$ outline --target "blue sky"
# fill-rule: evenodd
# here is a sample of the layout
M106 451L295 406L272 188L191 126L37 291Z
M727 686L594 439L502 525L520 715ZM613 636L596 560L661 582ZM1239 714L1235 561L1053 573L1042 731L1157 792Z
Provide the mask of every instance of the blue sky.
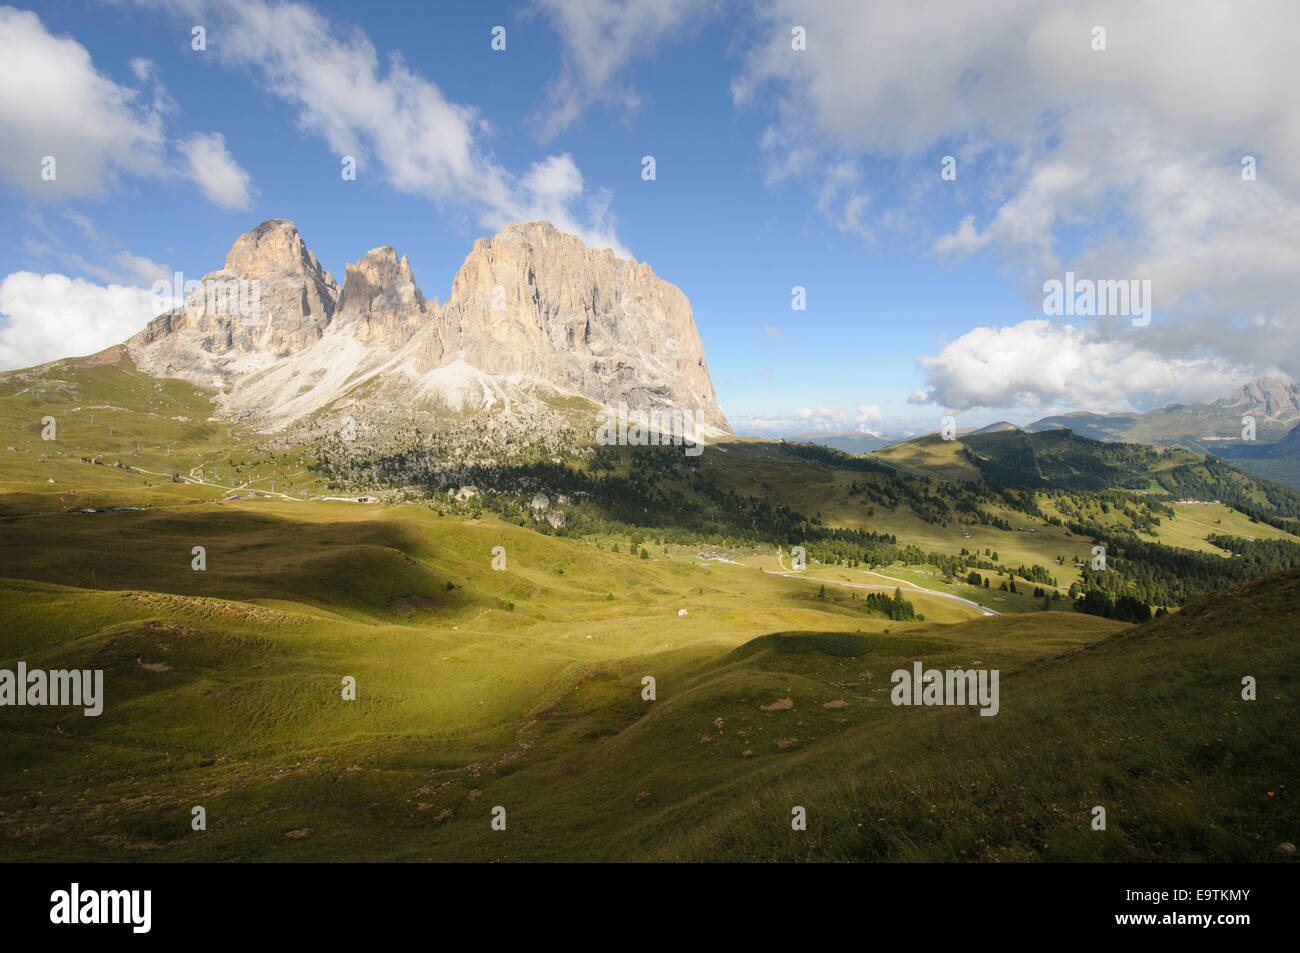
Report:
M1294 5L1260 2L1255 17L1228 16L1214 3L1032 3L1027 0L917 4L551 0L514 4L270 4L266 0L86 2L0 6L0 218L0 366L17 367L114 344L145 324L150 282L178 270L193 278L220 266L233 239L267 218L290 218L335 277L371 247L390 244L409 258L424 294L443 299L472 242L508 221L541 217L646 262L690 297L721 405L739 433L792 434L818 430L929 431L950 411L964 427L1073 409L1126 410L1217 397L1259 375L1300 376L1300 341L1293 322L1300 232L1300 116L1287 37L1300 30ZM1139 327L1127 315L1045 317L1042 284L1070 270L1090 279L1152 282L1152 322ZM344 152L359 157L356 182L339 176ZM208 49L192 50L193 25L204 25ZM807 310L791 309L793 286L806 288ZM56 157L56 180L41 179L43 157ZM496 25L506 28L506 50L490 49ZM656 159L655 181L641 178L644 155ZM955 158L956 179L941 177L944 156Z

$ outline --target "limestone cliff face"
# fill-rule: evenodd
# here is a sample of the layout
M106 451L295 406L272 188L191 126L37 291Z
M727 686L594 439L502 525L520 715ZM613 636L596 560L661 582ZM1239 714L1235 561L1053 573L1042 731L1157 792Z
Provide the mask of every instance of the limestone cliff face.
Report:
M160 316L125 345L142 369L160 376L176 376L223 388L222 413L255 415L270 429L280 428L361 388L394 406L472 384L474 400L503 398L522 380L613 406L624 400L631 409L690 409L707 428L725 433L730 429L719 408L688 299L677 287L655 276L649 265L618 258L611 250L595 251L544 221L508 226L492 238L480 238L456 275L446 305L427 300L416 283L409 261L385 245L347 266L343 290L307 248L291 222L272 219L239 239L228 254L225 268L208 275L183 308ZM233 291L256 280L260 307L256 316L211 307L214 283Z
M648 264L619 259L611 250L593 251L574 236L561 233L546 221L508 226L492 239L479 239L457 275L440 318L447 340L454 343L463 361L492 375L524 370L607 405L624 400L632 407L673 406L700 412L711 425L728 428L719 408L688 299L677 287L657 277Z
M1240 388L1230 396L1218 402L1226 408L1261 415L1267 418L1289 423L1300 420L1300 385L1269 378L1262 378Z
M237 240L227 255L225 267L204 276L197 287L187 294L183 306L160 315L126 344L143 370L163 376L197 377L237 375L282 356L307 349L320 340L330 323L340 291L336 282L306 247L293 222L271 219Z
M358 263L346 265L345 282L334 319L340 327L346 326L355 337L364 342L376 342L394 346L404 345L421 326L429 321L429 309L422 293L416 285L407 257L398 258L391 245L370 250Z
M305 245L294 223L286 220L269 220L236 241L227 255L224 270L215 274L264 279L262 295L269 295L269 310L272 315L300 321L304 329L322 329L329 322L339 295L337 282L329 272L323 270L315 256Z

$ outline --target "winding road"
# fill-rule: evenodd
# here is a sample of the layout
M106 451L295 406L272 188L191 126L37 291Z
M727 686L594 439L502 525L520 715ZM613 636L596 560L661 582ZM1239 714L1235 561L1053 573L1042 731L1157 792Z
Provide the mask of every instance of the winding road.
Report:
M802 578L823 583L855 588L890 591L896 588L917 592L961 603L979 610L984 615L989 616L1000 615L998 612L971 600L951 594L924 588L907 581L875 573L883 578L893 580L898 586L876 585L841 581L808 576L803 571L785 570L783 557L778 554L778 561L783 571L761 570L768 574Z

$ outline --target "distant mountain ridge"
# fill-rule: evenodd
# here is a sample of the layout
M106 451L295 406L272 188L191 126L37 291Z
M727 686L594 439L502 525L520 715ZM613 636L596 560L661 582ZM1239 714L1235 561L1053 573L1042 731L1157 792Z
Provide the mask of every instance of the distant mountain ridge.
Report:
M796 434L786 438L792 441L812 443L833 448L852 454L868 453L886 446L904 438L883 436L859 432L828 433L817 432L815 433Z
M1229 396L1209 403L1175 404L1145 413L1095 414L1083 412L1046 417L1027 425L1024 429L1031 433L1063 428L1093 439L1185 448L1226 459L1248 472L1300 489L1300 402L1300 384L1262 377L1237 389ZM1246 417L1254 419L1254 440L1244 439Z
M1300 457L1300 424L1297 424L1283 439L1272 445L1268 453L1269 457Z
M1300 421L1300 385L1271 378L1261 378L1242 387L1229 396L1209 403L1175 404L1144 413L1100 414L1081 412L1045 417L1027 425L1024 429L1033 432L1064 427L1094 439L1123 440L1171 445L1185 441L1240 441L1242 437L1242 417L1255 417L1256 439L1267 444L1279 440Z

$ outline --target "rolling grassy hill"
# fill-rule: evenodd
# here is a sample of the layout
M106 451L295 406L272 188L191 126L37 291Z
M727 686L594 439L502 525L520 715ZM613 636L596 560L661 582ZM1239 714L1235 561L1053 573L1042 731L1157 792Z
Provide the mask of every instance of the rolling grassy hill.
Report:
M983 480L1003 486L1089 491L1109 489L1156 490L1161 488L1160 478L1183 468L1205 466L1204 456L1186 450L1098 441L1062 429L1034 433L1013 429L964 435L948 441L932 434L878 451L874 456L910 472L936 479Z
M852 859L1267 860L1295 831L1297 813L1280 786L1295 790L1298 571L1273 576L1141 628L1070 612L996 616L952 624L893 622L814 595L812 583L746 567L620 556L489 522L470 525L399 507L375 522L369 509L338 504L354 518L308 520L303 506L242 503L209 532L209 571L189 570L190 517L170 512L91 515L60 533L69 554L117 535L153 558L125 554L78 570L95 588L42 581L56 570L7 557L0 597L7 622L0 651L6 665L104 668L108 689L104 715L90 719L63 709L9 708L1 725L9 769L0 783L0 834L11 859ZM920 660L927 666L1000 669L1001 713L984 719L968 708L898 708L889 703L890 673ZM504 531L511 568L494 573L484 555ZM809 830L794 833L787 820L794 804L808 809ZM1259 701L1240 700L1241 676L1259 678ZM1093 805L1108 807L1108 831L1090 830ZM190 830L190 809L205 806L209 829ZM341 700L342 676L357 678L358 701ZM489 810L507 808L507 831L491 830ZM643 676L657 679L657 700L642 700ZM333 532L354 542L319 555Z
M63 708L0 708L0 843L11 860L860 859L1266 860L1294 836L1295 686L1294 626L1300 570L1269 576L1140 628L1068 610L1069 604L998 590L1014 566L1046 565L1064 591L1091 541L1066 525L1079 519L1108 531L1233 560L1210 536L1294 541L1285 493L1189 452L1103 446L1068 435L1001 432L904 444L864 458L806 445L735 439L694 458L617 447L545 461L459 460L440 483L411 481L412 455L290 443L212 418L211 395L116 364L64 362L0 378L0 667L103 669L107 699L97 719ZM997 668L1002 674L1001 713L890 705L890 673L919 661L930 667ZM1156 505L1170 488L1236 486L1271 524L1227 504ZM865 596L897 589L915 606L915 622L869 610ZM951 567L988 553L1007 571L984 570L993 587L972 586ZM540 491L563 503L567 522L553 528L527 502ZM382 506L322 501L322 496L381 493ZM839 546L889 553L876 562L834 558ZM789 546L810 547L807 570L792 573ZM1259 701L1240 701L1241 676L1259 678ZM792 806L808 809L808 831L790 830ZM1108 831L1090 829L1092 806L1109 810ZM190 829L192 807L207 810L207 830ZM494 806L507 809L507 830L490 828ZM445 491L468 482L482 491L462 499ZM356 701L341 697L346 676L356 679ZM657 698L642 698L644 677L656 679ZM193 569L194 547L203 546L207 568Z

